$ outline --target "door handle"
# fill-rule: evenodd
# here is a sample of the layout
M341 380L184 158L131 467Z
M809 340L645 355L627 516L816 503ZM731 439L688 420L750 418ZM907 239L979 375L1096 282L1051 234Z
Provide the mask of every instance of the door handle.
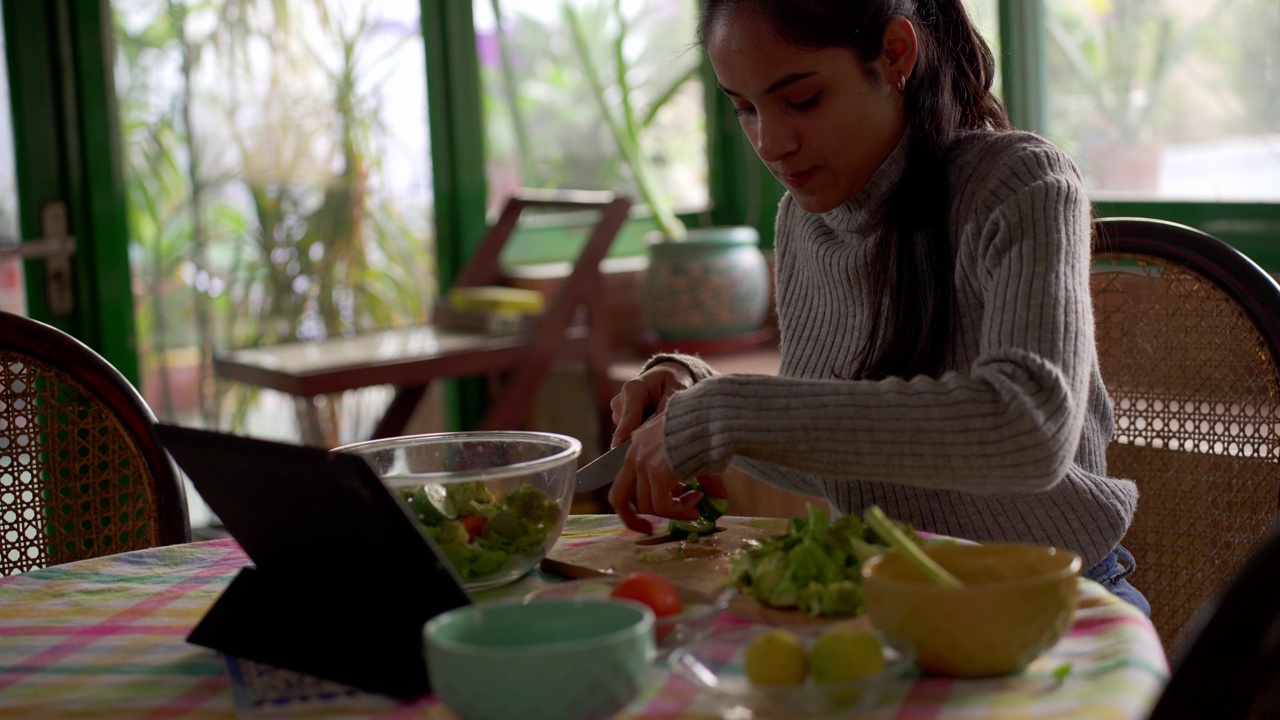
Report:
M50 202L41 207L41 229L42 237L25 241L9 242L0 239L0 259L17 258L26 260L39 259L44 261L46 277L46 294L49 313L53 315L67 315L74 309L74 293L72 279L71 259L77 249L75 237L68 233L67 210L64 202Z

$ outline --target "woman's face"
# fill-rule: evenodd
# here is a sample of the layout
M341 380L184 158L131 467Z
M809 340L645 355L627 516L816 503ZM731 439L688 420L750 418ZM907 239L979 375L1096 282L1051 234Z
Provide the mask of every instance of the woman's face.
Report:
M844 48L808 49L786 44L756 14L737 12L721 17L709 32L707 48L720 88L732 99L745 134L770 171L787 187L796 202L807 212L820 213L830 210L855 196L898 143L904 128L903 100L895 88L896 76L885 82L869 78L853 50Z

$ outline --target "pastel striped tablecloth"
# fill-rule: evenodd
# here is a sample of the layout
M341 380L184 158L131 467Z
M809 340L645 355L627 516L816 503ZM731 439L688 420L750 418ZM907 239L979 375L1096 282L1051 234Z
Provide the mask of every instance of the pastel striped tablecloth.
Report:
M243 690L253 667L224 662L215 652L184 642L187 634L247 559L234 541L213 541L134 552L74 563L0 579L0 717L61 718L65 717L206 718L265 715L368 718L454 717L429 698L409 705L320 683L312 699L255 706ZM1153 627L1140 613L1111 597L1096 584L1081 581L1082 604L1069 635L1021 676L987 681L920 680L858 717L915 719L948 718L998 718L1006 720L1049 718L1110 718L1132 720L1145 717L1168 677L1167 662ZM622 714L627 717L685 719L717 717L716 706L656 663L644 693ZM613 516L573 516L561 542L583 543L624 533ZM533 573L512 586L481 594L477 599L520 594L555 580ZM1051 671L1068 661L1073 668L1064 681L1055 680ZM723 625L743 623L726 615Z

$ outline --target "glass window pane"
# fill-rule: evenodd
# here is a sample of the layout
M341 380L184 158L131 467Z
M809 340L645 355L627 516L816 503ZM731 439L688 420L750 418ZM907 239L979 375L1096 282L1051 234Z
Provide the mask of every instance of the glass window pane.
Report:
M220 381L212 375L211 356L218 350L337 335L423 320L435 289L424 53L417 0L278 0L270 3L233 0L114 0L116 77L123 131L139 349L144 395L160 417L270 436L297 437L291 400ZM369 428L355 428L342 434L364 436Z
M1076 156L1095 198L1127 199L1280 201L1280 30L1280 2L1262 0L1047 0L1052 136Z
M707 205L707 170L702 83L697 75L701 53L693 46L697 4L688 0L623 0L619 18L612 0L475 0L474 7L484 106L487 174L492 208L517 187L605 189L628 193L639 203L643 200L603 112L622 128L626 116L614 52L620 34L630 115L637 127L641 152L654 169L661 200L671 203L677 211L700 210ZM585 47L576 46L564 9L566 5L577 13L585 30ZM604 89L601 96L592 89L592 72Z
M20 231L17 214L17 193L12 121L9 111L10 97L7 72L0 72L0 130L0 247L7 247L20 241ZM16 258L0 258L0 311L25 315L27 310L26 301L23 262ZM0 24L0 57L4 57L5 45L3 27Z

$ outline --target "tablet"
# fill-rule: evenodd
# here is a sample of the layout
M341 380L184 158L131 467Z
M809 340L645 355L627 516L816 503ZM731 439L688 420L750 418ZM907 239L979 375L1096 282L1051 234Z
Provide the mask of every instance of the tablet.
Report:
M191 642L230 654L403 698L429 693L421 632L426 621L439 613L472 602L459 579L420 524L388 490L362 458L341 453L159 423L155 434L254 565L243 569L187 639Z

